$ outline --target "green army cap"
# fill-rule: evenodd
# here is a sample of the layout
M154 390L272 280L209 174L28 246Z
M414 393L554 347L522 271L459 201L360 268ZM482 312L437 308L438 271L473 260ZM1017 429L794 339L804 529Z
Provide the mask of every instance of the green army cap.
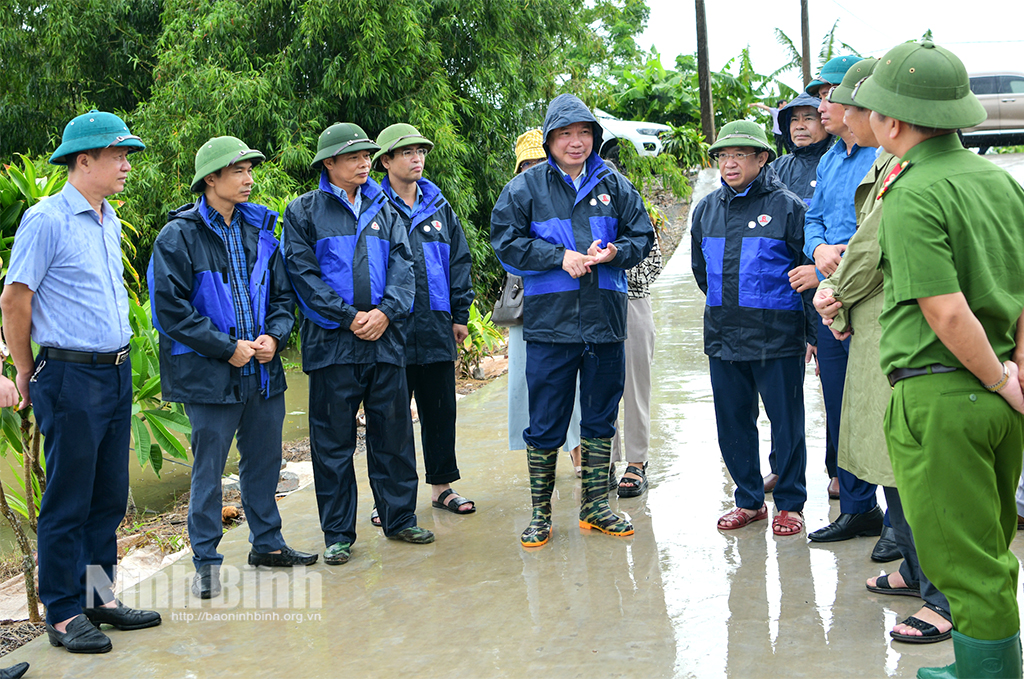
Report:
M320 136L318 142L317 152L311 164L311 168L322 169L322 160L342 154L365 150L371 151L377 151L380 147L368 137L361 127L353 123L335 123L326 129Z
M750 121L741 120L728 123L720 130L717 140L709 147L709 152L712 157L716 156L716 151L728 147L751 147L768 152L770 156L768 161L775 160L776 152L773 146L768 143L764 130L760 125Z
M834 85L840 84L849 68L864 58L853 55L847 55L845 56L838 56L831 59L823 66L818 77L811 81L805 89L805 93L818 98L818 92L821 86L827 83Z
M856 106L852 99L852 95L855 87L872 73L879 60L872 58L866 58L856 63L849 68L840 85L834 88L829 94L828 99L832 102L848 106Z
M223 136L212 138L202 145L196 154L195 163L195 173L190 188L193 193L202 193L205 189L205 177L233 164L244 161L252 161L254 167L266 159L260 151L253 149L236 137Z
M94 109L73 119L66 125L63 133L62 142L49 159L49 163L57 165L67 165L69 156L80 152L111 147L127 147L127 153L143 150L145 146L140 137L131 134L125 122L118 115Z
M972 127L984 121L988 115L970 88L969 77L963 63L952 52L929 41L918 43L904 43L893 48L882 57L871 76L856 88L852 95L855 105L872 110L882 115L924 127L949 130Z
M433 142L422 136L414 126L406 123L398 123L385 128L378 136L376 142L380 148L373 157L372 169L383 173L385 169L379 161L383 155L388 154L401 147L419 144L427 145L430 150L434 147Z

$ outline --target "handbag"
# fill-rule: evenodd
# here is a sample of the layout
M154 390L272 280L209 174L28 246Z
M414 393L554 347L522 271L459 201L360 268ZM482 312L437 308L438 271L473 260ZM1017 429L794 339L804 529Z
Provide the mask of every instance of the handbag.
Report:
M498 297L491 315L491 321L498 326L509 327L523 324L523 304L524 294L522 277L507 273L506 278Z

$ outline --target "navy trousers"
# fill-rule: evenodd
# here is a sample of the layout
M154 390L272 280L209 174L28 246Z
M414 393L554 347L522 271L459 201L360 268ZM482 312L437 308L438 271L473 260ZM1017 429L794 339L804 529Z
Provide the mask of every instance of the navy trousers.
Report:
M282 428L285 412L284 393L266 399L261 395L258 374L242 378L241 402L236 404L185 404L186 412L192 425L193 464L188 519L189 536L193 551L193 562L197 569L204 565L220 565L224 558L216 551L223 534L221 480L232 441L237 436L241 499L248 527L253 551L266 554L286 546L281 531L281 520L275 496L281 470Z
M757 424L759 394L771 424L772 439L776 454L779 477L773 496L777 509L788 511L802 511L806 498L805 474L806 466L806 449L803 390L804 364L803 355L760 361L727 361L709 356L710 372L716 415L719 444L725 464L736 485L735 502L738 507L759 511L764 501L764 491L760 468Z
M585 344L581 343L554 344L528 341L526 371L529 399L530 424L523 434L527 444L540 450L557 450L564 444L575 401L577 374L579 378L581 414L580 434L584 438L610 438L614 436L619 403L623 393L625 370L624 343Z
M366 420L367 465L370 485L385 534L392 535L417 524L415 512L417 485L415 451L405 369L390 363L333 365L309 372L310 405L309 418L314 481L321 524L327 547L338 542L353 544L356 539L357 486L352 458L356 447L356 417L360 403L364 405Z
M849 350L849 338L841 342L835 339L830 329L822 324L818 324L818 342L817 353L823 397L826 410L828 432L832 445L838 450L841 410ZM841 468L837 468L840 487L840 513L866 513L877 505L876 492L876 485L860 480L853 474Z
M460 479L455 450L456 434L456 384L453 361L406 366L408 397L410 401L415 395L420 424L425 476L426 484L448 484Z
M98 606L114 599L111 587L117 561L116 530L125 515L129 485L128 464L132 394L132 375L130 361L119 366L70 363L48 359L45 347L38 355L30 389L36 420L44 439L47 484L38 518L39 595L46 608L46 621L52 625L80 614L83 607Z

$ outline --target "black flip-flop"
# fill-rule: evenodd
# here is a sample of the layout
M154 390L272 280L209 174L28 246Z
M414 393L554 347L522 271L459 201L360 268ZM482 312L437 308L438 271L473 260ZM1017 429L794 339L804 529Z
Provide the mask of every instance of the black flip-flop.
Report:
M921 636L914 635L900 634L890 630L890 636L895 640L907 643L920 644L927 644L943 641L951 637L951 629L940 633L937 627L920 619L910 615L909 617L897 624L909 626L922 632Z
M460 515L470 514L476 512L475 502L457 495L453 489L450 488L441 493L437 500L432 501L432 506L436 508L443 509L452 513ZM459 508L468 504L474 505L471 509L462 512ZM454 499L446 503L447 497L454 495Z
M875 587L865 585L869 591L882 594L920 597L921 593L919 588L904 587L900 588L894 588L889 585L888 580L889 575L887 574L877 578Z

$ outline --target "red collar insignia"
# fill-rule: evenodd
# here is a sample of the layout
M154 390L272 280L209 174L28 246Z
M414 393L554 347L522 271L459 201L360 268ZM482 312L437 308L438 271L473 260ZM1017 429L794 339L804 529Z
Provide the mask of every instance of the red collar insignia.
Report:
M896 164L891 171L886 177L883 182L882 188L879 193L876 200L880 200L890 187L904 170L910 166L910 161L903 161Z

